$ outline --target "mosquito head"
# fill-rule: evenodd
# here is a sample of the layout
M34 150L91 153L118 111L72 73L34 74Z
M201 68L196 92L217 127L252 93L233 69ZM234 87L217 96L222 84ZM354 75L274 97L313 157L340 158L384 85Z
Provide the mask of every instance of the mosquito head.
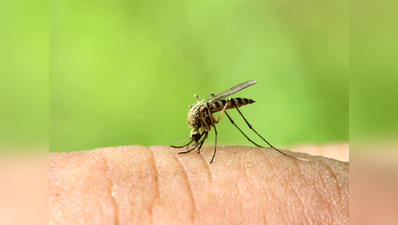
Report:
M202 135L200 135L199 131L194 128L195 129L192 129L190 134L191 140L192 140L197 143L200 139Z

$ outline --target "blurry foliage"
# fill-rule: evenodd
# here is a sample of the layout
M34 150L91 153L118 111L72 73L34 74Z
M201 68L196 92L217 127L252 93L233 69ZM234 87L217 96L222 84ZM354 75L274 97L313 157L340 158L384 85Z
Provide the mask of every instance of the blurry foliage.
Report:
M147 1L51 1L50 6L50 151L71 151L123 145L153 145L189 137L190 130L185 123L189 105L195 103L194 93L207 100L210 92L217 94L235 85L248 80L257 80L257 84L232 96L253 98L257 103L241 108L242 112L257 131L276 146L288 146L306 143L322 143L348 141L348 97L349 45L348 34L349 1L301 2L220 1L216 2ZM218 139L220 144L251 145L225 117L217 127L219 134ZM247 127L236 111L232 110L231 115L239 126L259 144L264 145ZM213 144L213 133L205 144Z
M1 29L0 42L0 47L1 51L0 58L0 153L5 152L14 152L9 149L25 149L25 147L21 148L21 146L38 146L48 145L49 111L48 70L48 14L48 2L25 1L2 1L0 5L0 25ZM45 23L47 26L40 26Z

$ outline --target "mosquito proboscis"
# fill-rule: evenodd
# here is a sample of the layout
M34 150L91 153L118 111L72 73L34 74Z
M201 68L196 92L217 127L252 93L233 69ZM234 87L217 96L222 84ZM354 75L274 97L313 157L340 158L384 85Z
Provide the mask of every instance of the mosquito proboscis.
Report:
M217 95L210 93L210 98L207 100L200 101L197 94L194 95L197 101L195 105L190 105L187 120L188 126L192 128L190 135L190 142L181 146L172 146L170 147L178 148L187 147L187 150L179 153L180 154L188 153L197 148L199 153L202 146L208 136L208 133L213 126L215 133L215 147L212 159L211 159L210 163L212 163L216 155L217 141L217 130L215 125L219 122L223 114L225 114L233 125L251 142L258 147L264 147L257 144L253 141L239 128L225 110L234 108L237 110L248 126L253 131L265 142L273 149L284 155L295 159L306 160L289 155L278 149L273 146L258 133L245 118L239 109L239 107L256 102L254 100L245 98L231 98L225 99L233 94L242 90L256 83L255 79L237 85ZM218 119L215 120L214 113L220 112Z

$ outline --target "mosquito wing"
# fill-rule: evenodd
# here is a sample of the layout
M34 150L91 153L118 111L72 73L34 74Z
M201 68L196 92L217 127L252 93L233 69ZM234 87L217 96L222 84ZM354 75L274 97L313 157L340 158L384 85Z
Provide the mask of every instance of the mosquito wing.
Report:
M217 95L213 97L206 101L211 102L212 102L223 99L229 96L246 88L256 83L256 81L255 80L251 80L237 85Z

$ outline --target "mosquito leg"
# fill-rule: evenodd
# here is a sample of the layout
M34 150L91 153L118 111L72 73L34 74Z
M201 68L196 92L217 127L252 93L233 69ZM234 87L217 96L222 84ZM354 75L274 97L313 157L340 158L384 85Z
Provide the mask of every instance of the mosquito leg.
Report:
M225 112L225 116L226 114L232 124L245 136L248 140L256 146L259 147L263 147L257 144L253 141L239 128L228 114L229 113Z
M272 148L282 154L286 156L293 157L291 158L300 159L293 156L287 154L276 148L272 145L266 140L258 133L256 131L250 124L243 115L237 107L235 107L246 123L250 129L254 131L258 136ZM262 147L260 146L256 145L259 147ZM252 143L254 143L253 141ZM303 160L305 160L304 158Z
M199 144L195 143L192 148L187 150L187 151L177 153L180 154L185 154L190 152L194 150L198 145Z
M183 154L188 153L194 150L199 144L199 151L201 147L202 146L204 141L207 137L207 132L204 132L200 135L199 140L199 141L193 144L193 146L190 150L189 148L189 144L187 147L187 151L177 153L179 154ZM201 139L204 134L206 136L202 139ZM191 143L193 141L192 139Z
M200 154L200 151L202 146L207 138L208 134L207 130L204 134L205 134L204 138L200 141L200 144L198 148L198 154Z
M210 118L212 124L209 125L213 126L217 123L219 122L215 120L214 115L211 111L210 108L210 106L208 102L205 103L205 104L207 111L208 114ZM207 123L204 119L204 122L203 120L204 124L208 124Z
M212 163L214 159L216 154L217 140L217 131L215 126L214 125L215 137L215 147L212 159L211 158L210 165Z
M208 124L205 117L201 111L200 110L198 111L199 117L201 120L203 124L204 128L204 130L208 131L209 130L211 129L211 124ZM211 114L208 115L211 116ZM209 105L205 105L207 106ZM208 108L210 107L206 107Z
M184 145L180 146L175 146L171 145L171 147L176 148L182 148L186 146L189 146L193 141L192 139L190 142Z
M230 99L228 99L225 105L221 111L220 110L220 114L216 122L217 123L220 121L221 117L226 110L230 103Z
M257 133L251 125L246 119L243 115L238 108L236 108L239 113L242 117L250 129L252 130L264 141L272 148L276 150L281 151L277 149L267 141L258 133ZM280 152L283 154L286 154L282 152Z
M199 146L198 149L198 154L200 154L200 152L201 148L204 143L204 141L202 141Z

